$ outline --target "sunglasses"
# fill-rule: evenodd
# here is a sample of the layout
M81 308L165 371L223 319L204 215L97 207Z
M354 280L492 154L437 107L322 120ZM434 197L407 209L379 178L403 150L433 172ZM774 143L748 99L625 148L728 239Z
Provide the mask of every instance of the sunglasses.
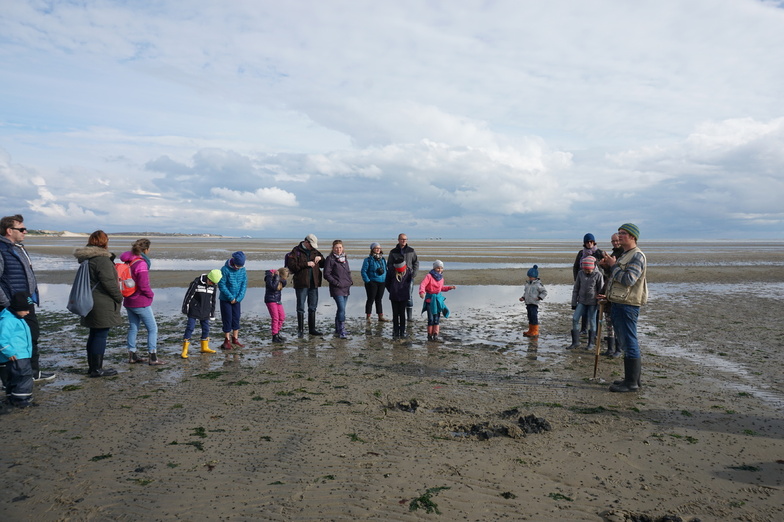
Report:
M11 228L13 230L19 231L20 232L25 233L29 230L25 227L19 227L21 228L13 227L8 227Z

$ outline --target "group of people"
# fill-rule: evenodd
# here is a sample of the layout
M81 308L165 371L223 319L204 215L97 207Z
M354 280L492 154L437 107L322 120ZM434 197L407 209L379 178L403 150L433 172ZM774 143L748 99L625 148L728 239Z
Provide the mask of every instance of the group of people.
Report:
M624 223L612 237L613 250L609 254L597 248L593 234L586 234L574 264L572 340L569 350L580 346L581 320L588 335L587 349L595 348L598 303L604 302L608 328L606 355L614 356L624 353L624 379L614 382L609 390L619 392L637 391L640 385L641 359L636 326L640 308L647 301L646 258L637 245L640 229L632 223ZM116 376L117 370L102 367L110 328L122 325L121 307L125 307L129 323L126 341L129 363L166 364L157 355L157 325L152 308L154 297L149 278L151 240L139 239L118 258L128 264L135 285L133 293L124 297L119 286L114 254L108 250L109 236L100 229L90 234L86 246L74 250L76 261L88 264L94 306L79 322L89 330L86 346L89 377ZM40 370L38 345L39 327L34 308L40 303L36 279L23 240L27 231L21 214L0 219L0 375L9 403L22 408L31 403L34 382L54 379L56 374ZM290 276L296 293L297 337L304 337L306 311L308 335L322 336L316 325L319 288L325 278L336 306L334 336L346 339L346 307L353 280L342 240L333 240L330 255L324 256L318 249L318 238L310 233L285 256L284 267L265 271L265 303L269 311L272 343L286 342L280 333L286 317L281 298ZM197 320L201 328L200 353L217 353L209 346L210 325L219 302L223 335L222 351L244 347L239 338L243 301L248 287L245 253L237 250L220 269L214 269L194 279L185 293L181 312L187 316L181 355L187 359ZM403 233L386 259L380 244L373 242L360 270L366 292L365 315L370 322L374 308L380 322L388 321L383 312L383 295L388 293L392 311L393 339L407 337L407 325L413 318L415 278L419 269L418 256ZM427 314L427 340L440 342L440 318L450 316L443 294L457 287L444 284L444 263L437 259L418 287L418 294L423 301L422 312ZM548 294L539 277L537 264L527 271L528 281L520 301L525 302L529 325L523 336L539 337L538 305ZM146 327L148 357L141 357L136 346L140 326Z
M644 254L637 245L640 233L639 227L632 223L624 223L611 238L612 250L609 254L598 248L593 233L584 234L582 249L578 252L573 265L574 281L571 300L572 315L571 342L567 349L578 349L581 345L581 333L587 333L586 350L596 350L597 320L599 313L603 313L607 327L605 356L614 357L624 356L624 378L616 381L609 387L612 392L632 392L640 388L641 356L637 334L637 323L641 306L647 304L647 261ZM547 292L538 275L538 266L534 265L527 273L528 278L523 295L519 300L526 303L529 327L522 335L528 337L539 337L538 304L546 297Z
M331 253L325 257L318 249L318 238L313 234L309 234L286 255L286 267L292 276L296 297L297 333L300 338L305 334L305 313L307 309L308 334L316 337L324 334L316 328L316 314L318 303L318 290L324 278L329 286L329 292L336 305L334 328L335 337L347 338L345 310L353 283L350 266L341 240L333 240ZM371 320L374 307L379 321L386 321L383 310L383 295L388 292L392 310L393 339L407 336L406 324L413 319L413 306L414 280L419 269L419 261L415 250L408 244L407 234L399 234L397 242L386 260L380 244L373 241L368 255L363 261L360 273L366 290L365 312L367 320ZM423 311L428 313L428 340L438 342L440 316L449 314L441 294L456 287L443 284L443 263L438 259L419 286L419 295L424 300ZM264 281L273 279L274 275L269 270ZM275 290L267 284L266 296Z

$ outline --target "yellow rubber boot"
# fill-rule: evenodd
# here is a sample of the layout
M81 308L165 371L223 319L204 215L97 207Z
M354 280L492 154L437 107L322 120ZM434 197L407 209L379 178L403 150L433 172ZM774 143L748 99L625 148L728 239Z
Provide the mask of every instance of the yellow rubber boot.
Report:
M184 360L188 358L188 350L190 345L190 341L187 339L183 341L183 346L181 356Z
M209 348L209 339L203 339L200 341L201 353L209 353L213 354L217 352L216 351Z

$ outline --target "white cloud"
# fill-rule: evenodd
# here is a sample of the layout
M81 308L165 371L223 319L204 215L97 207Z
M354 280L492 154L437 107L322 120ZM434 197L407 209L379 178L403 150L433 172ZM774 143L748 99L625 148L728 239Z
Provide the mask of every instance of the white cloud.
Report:
M323 227L347 237L406 224L411 233L440 228L451 234L553 235L634 218L662 236L684 234L682 223L697 223L688 234L780 237L784 114L779 101L784 69L774 50L784 47L784 12L775 1L710 0L620 3L611 1L530 3L511 1L458 3L315 1L281 3L264 0L108 3L99 0L47 3L23 0L8 3L0 20L3 109L0 113L0 172L3 208L27 207L43 228L123 229L158 227L173 231L253 231L264 234L301 236L301 228Z

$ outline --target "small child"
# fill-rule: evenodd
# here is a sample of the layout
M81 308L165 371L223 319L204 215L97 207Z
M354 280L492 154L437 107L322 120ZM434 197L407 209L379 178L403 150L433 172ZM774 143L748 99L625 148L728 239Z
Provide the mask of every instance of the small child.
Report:
M411 284L413 276L411 268L407 266L404 257L396 256L389 259L392 266L392 270L387 270L385 281L385 287L388 292L393 314L393 339L401 338L406 336L406 309L411 298Z
M209 272L198 277L191 282L182 303L182 313L187 315L188 319L183 340L182 358L187 359L191 336L197 320L200 322L201 330L200 348L202 353L217 353L209 347L210 320L214 318L217 290L216 285L223 278L220 270L214 269Z
M448 318L450 313L446 306L444 296L440 293L456 289L456 286L445 286L443 278L444 265L442 261L436 260L433 264L433 268L426 276L420 284L419 289L420 298L424 298L423 311L427 311L428 323L428 341L440 342L439 336L440 332L440 317L443 312L444 318Z
M221 269L222 277L219 283L219 301L224 339L221 349L231 351L234 347L241 348L245 347L239 340L239 334L241 314L241 303L245 296L247 288L246 255L241 250L232 254L231 258L227 260Z
M581 270L577 275L573 288L571 305L574 310L571 329L572 344L566 349L574 349L580 347L580 320L585 314L588 331L588 344L585 350L592 350L595 344L597 317L598 296L602 293L604 285L604 277L601 270L595 270L595 257L587 256L581 260Z
M272 343L282 343L286 341L279 333L283 325L285 318L285 312L281 300L282 289L286 286L290 273L288 268L283 267L276 270L272 269L265 272L265 295L264 300L269 312L271 320Z
M4 372L7 379L3 383L5 387L7 398L10 404L19 408L25 408L31 405L33 388L33 372L31 364L32 350L32 335L29 327L24 319L30 312L33 302L29 293L25 292L18 292L12 296L9 306L0 312L0 363L5 366Z
M538 265L534 265L527 273L528 281L525 286L523 296L519 298L519 302L525 302L529 326L528 330L522 334L526 337L539 337L538 303L544 299L547 295L547 291L539 278L538 269Z

